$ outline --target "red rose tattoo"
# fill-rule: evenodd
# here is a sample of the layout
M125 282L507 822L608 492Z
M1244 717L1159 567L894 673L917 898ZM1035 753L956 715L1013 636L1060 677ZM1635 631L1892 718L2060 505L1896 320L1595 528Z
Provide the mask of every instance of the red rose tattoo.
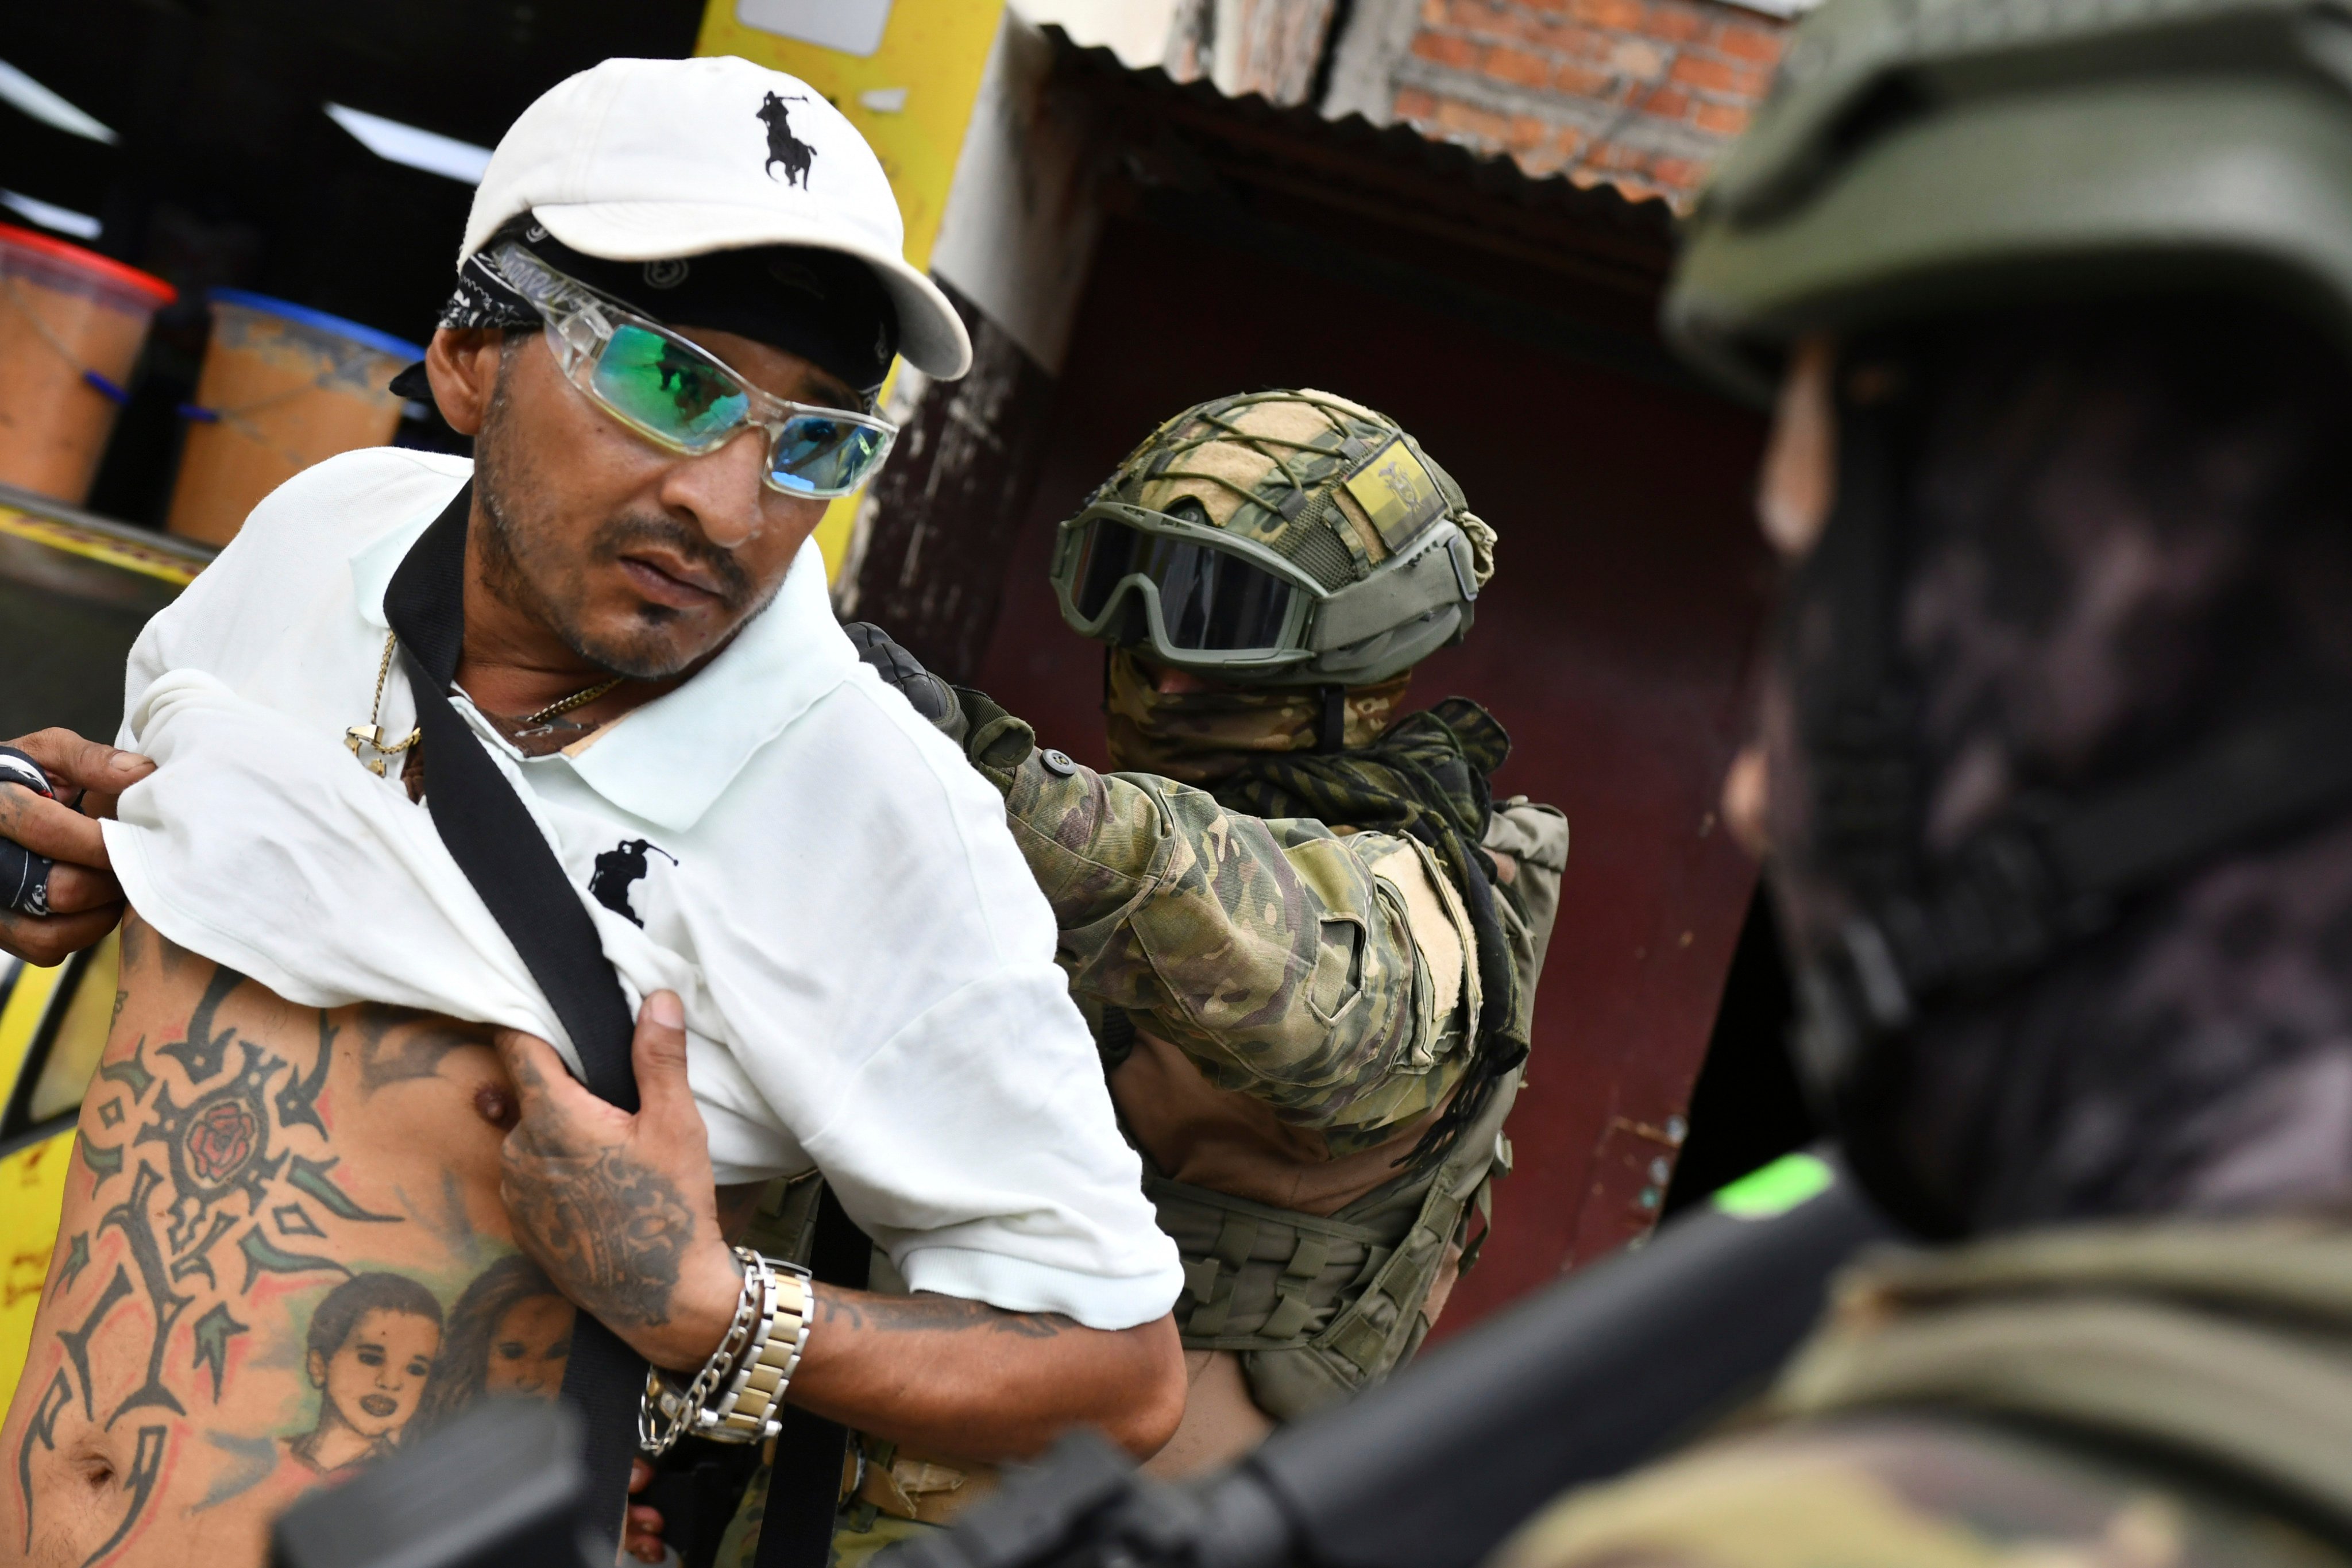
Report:
M252 1155L259 1137L259 1126L249 1105L239 1100L227 1100L208 1106L194 1121L187 1134L186 1153L190 1171L204 1182L218 1185L231 1181Z

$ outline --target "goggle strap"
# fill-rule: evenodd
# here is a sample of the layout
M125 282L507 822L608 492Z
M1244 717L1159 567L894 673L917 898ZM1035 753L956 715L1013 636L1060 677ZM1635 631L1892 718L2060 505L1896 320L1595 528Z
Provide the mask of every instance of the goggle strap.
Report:
M1345 731L1345 688L1337 684L1326 684L1318 687L1319 707L1317 751L1325 753L1339 752L1344 749Z

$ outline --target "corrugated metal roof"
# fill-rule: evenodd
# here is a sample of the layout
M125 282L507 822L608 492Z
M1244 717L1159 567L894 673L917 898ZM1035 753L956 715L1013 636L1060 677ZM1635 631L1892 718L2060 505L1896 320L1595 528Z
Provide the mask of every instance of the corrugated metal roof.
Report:
M1270 163L1296 165L1363 187L1410 195L1431 210L1470 216L1555 238L1572 228L1585 242L1616 240L1602 247L1663 268L1671 253L1676 215L1668 201L1651 193L1633 195L1603 179L1586 183L1561 174L1531 175L1509 156L1428 138L1407 124L1377 125L1359 114L1328 121L1309 106L1278 106L1255 94L1229 98L1205 79L1179 82L1160 67L1130 68L1108 47L1080 46L1057 26L1044 28L1055 51L1058 79L1134 111L1154 109L1190 132Z
M1081 47L1047 26L1055 58L1053 89L1070 93L1097 122L1087 132L1115 166L1106 191L1109 203L1158 224L1444 310L1522 342L1538 342L1646 378L1685 385L1688 378L1656 338L1655 309L1674 257L1675 216L1667 201L1556 176L1532 177L1508 159L1426 139L1406 126L1380 127L1359 116L1328 121L1311 109L1276 106L1259 96L1228 97L1208 81L1178 82L1159 68L1130 68L1108 48Z

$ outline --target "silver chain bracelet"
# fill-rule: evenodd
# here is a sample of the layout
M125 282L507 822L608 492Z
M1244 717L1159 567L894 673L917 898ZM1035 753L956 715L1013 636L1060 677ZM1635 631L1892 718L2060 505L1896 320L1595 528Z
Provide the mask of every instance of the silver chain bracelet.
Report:
M650 1369L639 1416L640 1447L650 1455L665 1453L688 1433L721 1442L757 1443L777 1434L784 1394L805 1351L814 1299L813 1280L805 1268L768 1259L751 1248L733 1248L744 1269L741 1293L729 1330L704 1365L683 1388L660 1369Z

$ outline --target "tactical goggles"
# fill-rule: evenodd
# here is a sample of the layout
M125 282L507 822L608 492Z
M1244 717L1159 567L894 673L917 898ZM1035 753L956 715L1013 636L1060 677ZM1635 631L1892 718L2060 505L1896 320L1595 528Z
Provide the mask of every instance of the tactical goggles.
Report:
M1427 529L1389 572L1330 591L1297 565L1264 545L1183 518L1117 502L1096 502L1063 524L1051 573L1066 622L1085 636L1115 642L1149 641L1158 660L1174 667L1238 673L1281 670L1379 635L1410 619L1476 598L1476 584L1468 541L1450 520ZM1134 605L1141 625L1121 625Z
M824 500L851 493L871 478L887 458L898 427L872 415L796 404L754 386L716 357L670 329L551 268L520 246L509 242L489 258L497 272L544 318L546 339L566 379L604 412L656 445L680 455L699 456L716 450L750 427L766 435L765 485L787 495Z
M1162 660L1181 666L1283 665L1307 658L1302 634L1309 607L1325 591L1297 567L1268 549L1183 519L1118 503L1096 503L1062 526L1053 574L1065 619L1085 636L1105 637L1131 603L1139 605L1145 634Z

